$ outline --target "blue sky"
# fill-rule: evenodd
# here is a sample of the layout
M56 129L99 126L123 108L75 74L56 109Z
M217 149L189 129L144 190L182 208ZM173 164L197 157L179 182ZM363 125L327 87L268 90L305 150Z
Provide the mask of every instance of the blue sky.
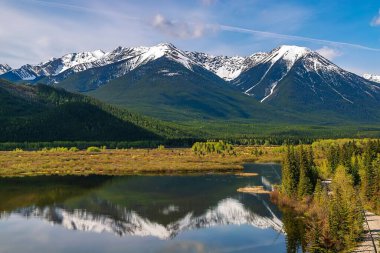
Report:
M380 0L294 0L286 1L262 0L107 0L0 0L0 63L8 63L14 68L26 63L33 64L71 52L86 51L101 49L107 51L119 46L149 46L162 42L171 42L180 49L200 51L218 55L249 55L258 51L268 51L282 44L305 46L318 51L338 65L359 74L367 73L380 74Z

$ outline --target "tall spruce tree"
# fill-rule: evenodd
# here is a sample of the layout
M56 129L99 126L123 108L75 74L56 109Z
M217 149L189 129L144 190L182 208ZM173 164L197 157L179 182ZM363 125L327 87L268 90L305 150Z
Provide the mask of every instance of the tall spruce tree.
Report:
M298 161L299 166L299 170L300 174L299 173L298 192L298 197L301 198L307 195L311 195L313 191L312 178L312 170L310 166L310 161L308 160L308 156L306 152L303 147L304 146L301 146L298 153L298 157L299 163Z
M297 192L299 177L299 168L298 163L296 159L294 148L293 146L291 147L288 146L283 162L282 171L282 192L288 196L294 198L297 196Z
M343 166L338 166L332 182L332 197L329 206L329 215L330 237L334 242L336 251L339 251L352 246L355 241L355 239L359 237L362 231L362 215L360 202L355 190L351 176L347 173L347 169Z
M291 185L292 178L291 173L291 169L292 163L291 158L292 160L290 146L288 146L287 149L285 156L282 163L282 185L281 190L285 195L290 196L291 196L292 192Z
M329 167L332 173L334 173L339 163L339 147L337 147L334 145L332 145L329 149L327 153L327 159Z

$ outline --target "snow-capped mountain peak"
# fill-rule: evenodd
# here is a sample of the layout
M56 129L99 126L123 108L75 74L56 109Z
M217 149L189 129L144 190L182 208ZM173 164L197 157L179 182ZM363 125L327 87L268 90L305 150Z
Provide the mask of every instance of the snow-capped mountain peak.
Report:
M173 45L169 43L162 43L155 46L144 48L145 50L141 56L141 57L140 63L144 63L148 61L155 60L164 56L181 64L187 68L191 70L192 70L192 65L193 65L197 64L191 60L184 52L178 49Z
M276 62L281 59L287 62L288 71L292 66L293 66L296 61L308 54L312 52L311 50L305 47L294 46L288 45L283 45L275 49L270 52L268 58L267 56L267 61L271 61L272 65Z
M62 59L63 63L68 66L68 67L78 65L76 64L87 63L92 62L101 59L106 54L104 51L100 50L94 50L96 51L88 52L76 53L72 53L64 55L61 59Z
M245 81L237 80L236 84L241 87L244 91L244 93L251 96L252 95L257 94L257 88L261 89L259 97L260 102L264 102L275 93L278 84L289 72L293 67L296 62L300 59L312 53L310 49L303 47L293 46L287 45L283 45L276 48L267 54L261 53L253 56L259 57L258 63L252 67L254 67L259 64L266 65L266 70L262 73L261 77L253 82L249 80L249 87L244 88L245 85L241 84ZM272 78L272 73L275 73L276 78Z
M60 58L41 64L40 63L41 68L45 69L50 67L50 68L54 69L54 73L53 71L48 71L45 73L47 76L52 75L57 75L63 72L80 64L86 64L91 63L103 58L104 57L106 53L104 51L100 50L96 50L91 52L73 53L67 54ZM57 61L59 62L55 69L52 65Z
M237 86L246 94L255 98L261 102L277 101L276 99L281 96L281 92L287 92L292 88L295 94L300 97L300 101L306 97L314 97L314 99L325 106L328 102L335 106L334 101L339 101L346 104L355 104L359 96L368 99L375 100L379 96L378 87L368 82L356 75L342 69L316 52L304 47L283 45L273 50L262 60L252 68L244 72L232 82ZM280 85L285 83L287 85ZM311 93L308 95L304 94Z
M5 64L0 64L0 75L5 73L11 70L12 69L9 65Z
M371 81L375 82L380 83L380 75L366 74L364 74L363 77L364 78Z

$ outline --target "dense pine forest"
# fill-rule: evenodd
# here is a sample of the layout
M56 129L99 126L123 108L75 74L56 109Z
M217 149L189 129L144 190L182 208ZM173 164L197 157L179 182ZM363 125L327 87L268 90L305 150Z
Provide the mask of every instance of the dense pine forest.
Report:
M324 125L316 126L278 123L278 124L258 122L240 119L212 120L200 120L177 122L164 121L145 116L127 109L109 105L89 97L42 84L31 85L13 84L4 80L0 80L0 146L0 150L10 150L15 148L36 149L44 147L75 146L79 148L85 148L92 145L124 148L131 147L155 147L160 144L167 146L191 146L195 141L222 140L233 144L244 145L271 145L294 144L309 144L318 138L367 137L379 137L380 127L367 125L349 125L342 126Z
M302 234L301 244L303 249L309 252L339 252L348 250L355 246L363 230L363 210L369 210L380 214L380 140L364 140L362 141L349 141L342 143L331 141L325 141L315 142L310 148L289 146L283 160L282 179L282 184L279 190L279 196L277 192L272 195L273 199L278 202L286 209L284 218L285 230L289 236L288 240L292 241L292 238L298 238ZM302 217L295 223L285 214L289 212L289 208ZM292 242L288 244L290 252L295 251L298 242ZM314 147L317 153L312 152Z
M186 138L190 136L187 132L164 122L156 120L133 113L126 110L107 105L96 100L82 95L72 93L59 89L44 85L17 85L4 81L0 81L0 130L2 133L0 137L0 142L24 142L79 141L144 141L161 140L169 138Z

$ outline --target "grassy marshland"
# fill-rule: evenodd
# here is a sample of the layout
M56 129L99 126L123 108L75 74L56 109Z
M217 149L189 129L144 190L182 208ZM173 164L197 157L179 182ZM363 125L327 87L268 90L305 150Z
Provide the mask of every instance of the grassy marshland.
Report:
M195 152L189 148L165 148L161 146L156 149L120 149L90 148L86 150L82 150L62 148L46 149L38 151L25 151L21 150L7 151L0 152L0 176L4 177L19 176L56 175L88 175L92 174L105 175L122 175L144 173L177 173L194 172L217 171L237 171L242 169L244 163L251 162L258 162L281 161L281 156L285 149L284 147L235 147L227 152L216 153L218 152L203 153Z
M88 175L92 174L103 175L121 175L151 173L175 173L221 171L240 171L245 163L254 162L280 162L287 149L287 146L234 146L221 142L207 142L205 143L195 143L192 148L167 148L160 146L155 149L108 149L104 147L90 147L86 150L80 150L76 148L46 148L39 151L25 151L18 149L11 151L0 151L0 177L25 176L50 175ZM327 178L329 173L325 155L326 151L333 145L340 145L355 140L349 139L340 139L338 140L321 140L313 143L314 159L321 176ZM359 139L355 142L360 146L368 140Z

